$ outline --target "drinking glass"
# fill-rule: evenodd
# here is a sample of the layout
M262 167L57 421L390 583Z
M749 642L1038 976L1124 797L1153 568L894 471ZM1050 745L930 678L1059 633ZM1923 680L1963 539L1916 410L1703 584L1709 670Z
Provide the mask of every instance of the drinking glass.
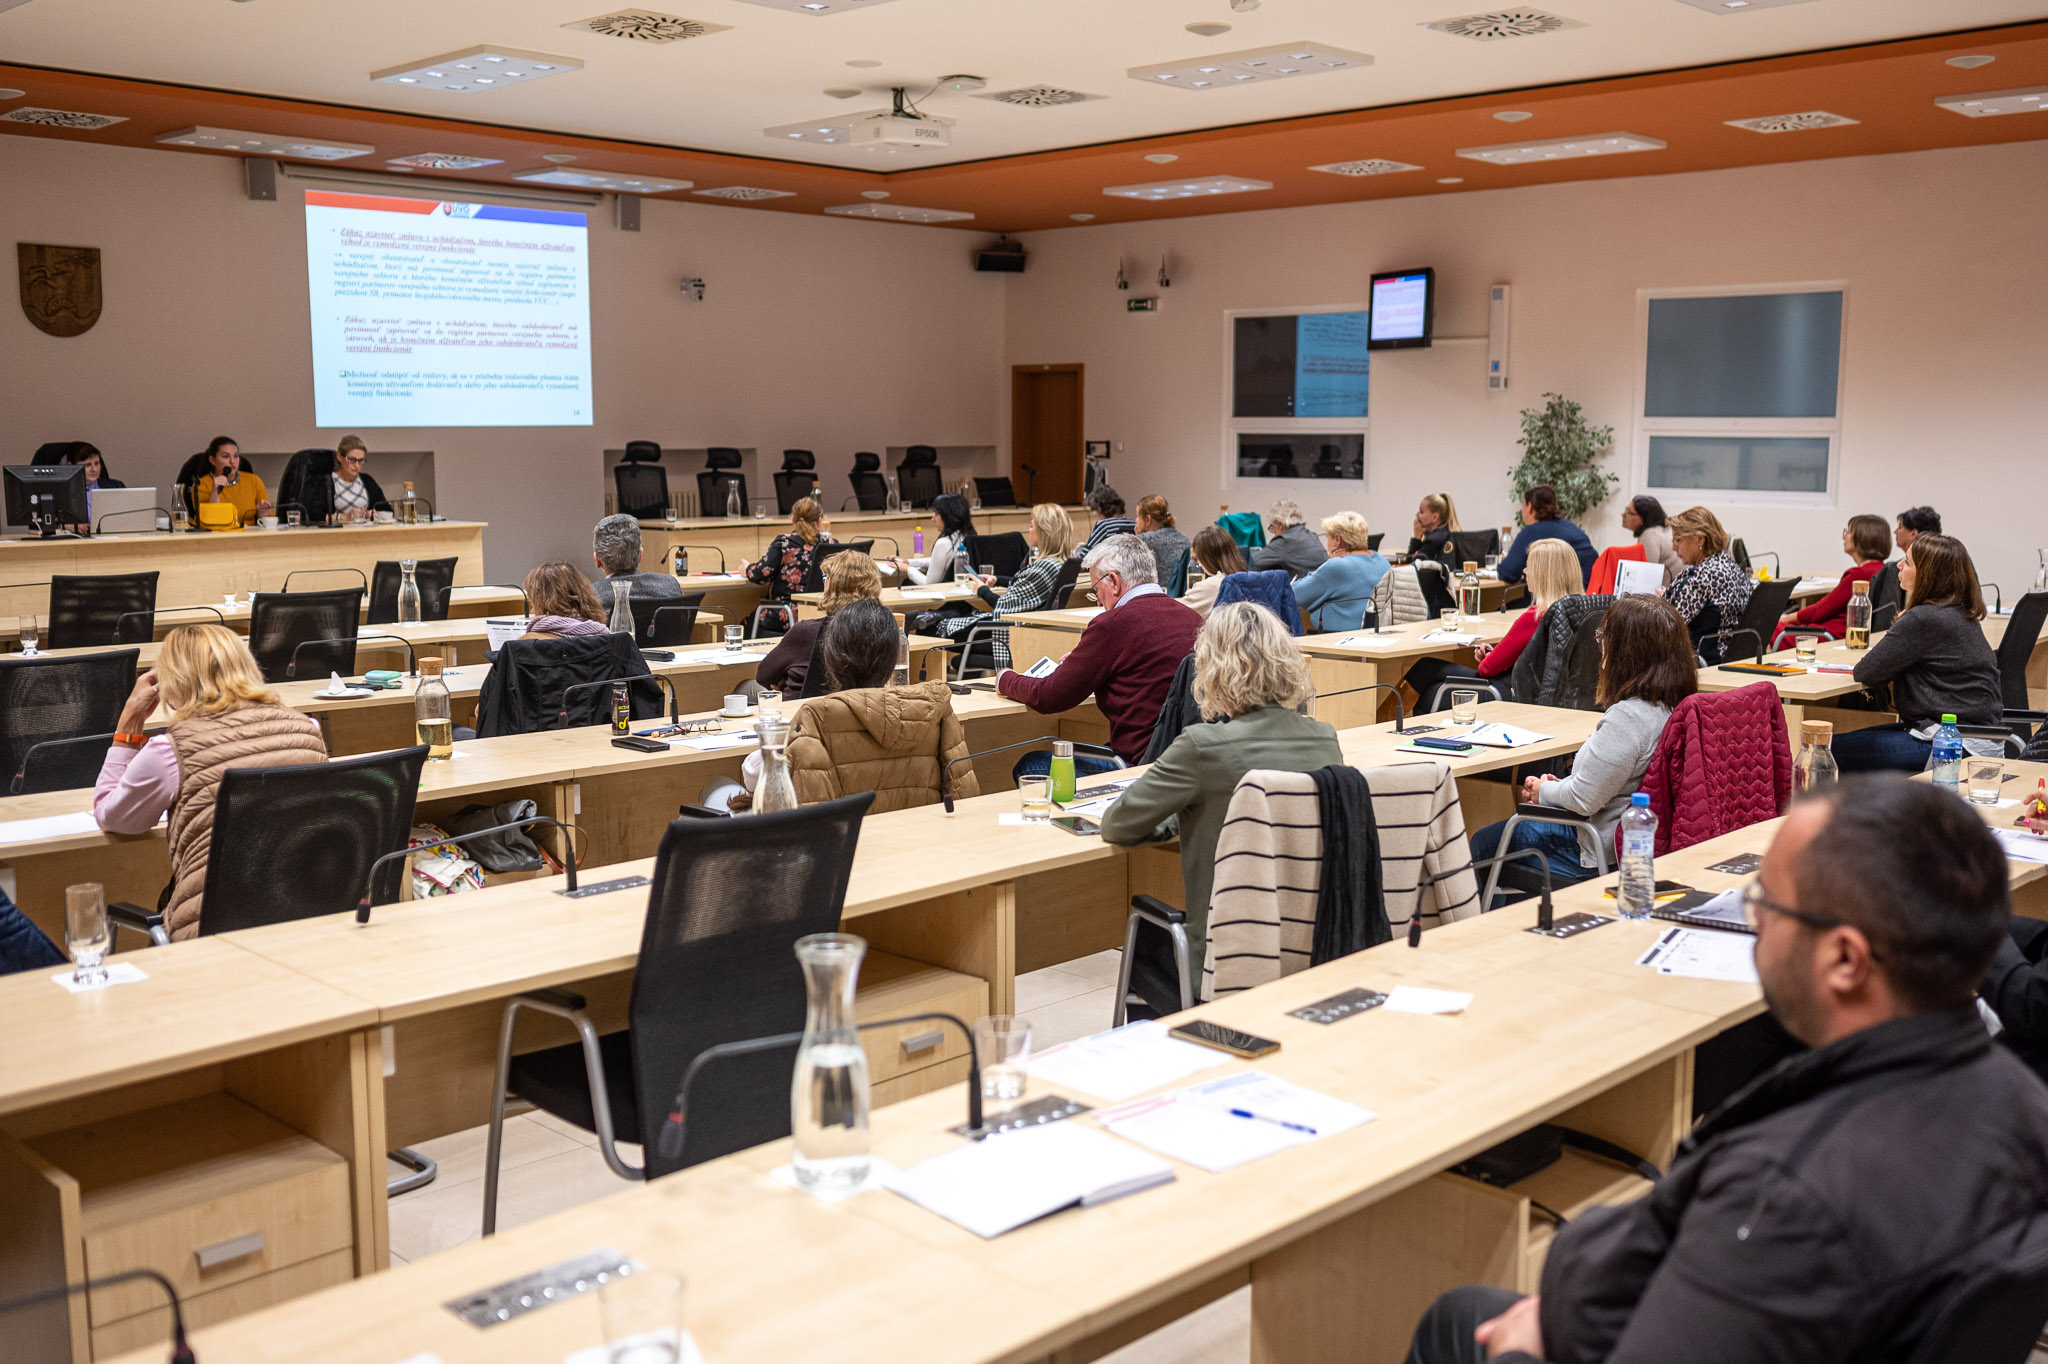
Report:
M301 525L302 517L302 511L298 509L288 509L285 514L287 528L297 528Z
M956 586L966 587L971 585L973 569L963 562L955 564L954 575L954 581Z
M1999 760L1971 757L1966 760L1968 800L1972 803L1983 805L1995 805L2000 797L2003 779L2002 765Z
M1048 822L1051 814L1050 787L1049 776L1021 776L1016 783L1022 802L1023 817L1027 823L1039 823Z
M674 502L670 501L664 505L664 520L669 527L674 527L679 519L678 510Z
M1007 1106L1023 1098L1027 1089L1027 1075L1023 1068L1031 1055L1032 1023L1015 1015L1000 1014L982 1017L973 1026L974 1040L980 1071L982 1095L985 1100L996 1100Z
M1471 725L1477 722L1477 710L1480 694L1477 690L1459 689L1451 692L1451 722L1455 725Z
M740 649L742 644L744 631L742 626L729 624L723 627L724 642L726 650L735 651Z
M598 1295L609 1364L674 1364L680 1358L683 1323L683 1281L678 1274L645 1270L614 1276L599 1286Z
M1795 635L1794 647L1795 657L1800 664L1811 664L1815 662L1817 655L1818 637L1810 634Z
M978 572L980 576L986 579L993 580L995 576L995 567L991 564L983 564L978 566Z
M32 656L37 653L39 644L39 619L34 613L20 616L18 628L22 654Z
M80 986L102 984L108 976L103 961L111 941L105 906L103 886L98 883L80 883L66 887L66 946L75 963L73 981Z
M780 690L762 690L757 697L758 712L763 715L780 715L783 696Z
M1484 556L1484 566L1486 570L1493 571L1497 569L1502 556L1498 553L1489 553Z
M768 506L765 502L757 500L755 503L754 512L756 520L766 520L768 515Z

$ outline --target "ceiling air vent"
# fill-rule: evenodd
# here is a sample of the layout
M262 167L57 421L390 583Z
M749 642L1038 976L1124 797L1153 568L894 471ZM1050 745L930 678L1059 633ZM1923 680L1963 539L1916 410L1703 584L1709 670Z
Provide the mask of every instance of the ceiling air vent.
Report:
M1064 89L1048 85L1034 85L1001 91L980 93L976 97L1018 106L1033 107L1050 107L1075 104L1105 98L1101 96Z
M1309 167L1309 170L1345 176L1368 176L1420 170L1422 166L1386 159L1362 159Z
M1809 111L1791 114L1724 121L1730 126L1760 133L1781 133L1829 127L1857 125L1857 120L1825 111Z
M730 186L692 191L693 195L739 201L756 201L784 197L793 197L795 192L743 186Z
M2 121L78 130L98 130L128 119L124 117L23 106L0 116Z
M700 37L727 30L730 26L693 20L644 9L624 9L586 19L562 27L638 42L662 44Z
M1584 22L1530 7L1515 7L1422 24L1423 28L1479 41L1494 41L1533 36L1587 26Z

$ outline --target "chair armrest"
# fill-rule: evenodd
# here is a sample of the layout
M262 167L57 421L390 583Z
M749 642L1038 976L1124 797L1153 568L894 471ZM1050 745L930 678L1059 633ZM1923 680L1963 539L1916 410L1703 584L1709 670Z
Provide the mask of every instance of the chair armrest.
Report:
M524 992L509 1001L512 1005L531 1008L574 1022L587 1007L587 1002L583 996L574 992L557 988L546 988L539 990Z
M1578 815L1558 807L1518 802L1514 814L1523 818L1577 826L1592 827L1594 822L1590 817Z
M107 915L111 926L115 929L125 927L147 934L154 945L167 945L169 941L165 926L165 916L159 911L147 910L130 902L112 902L107 905Z
M1173 907L1151 895L1138 895L1131 900L1133 913L1162 927L1185 925L1187 918L1185 911Z

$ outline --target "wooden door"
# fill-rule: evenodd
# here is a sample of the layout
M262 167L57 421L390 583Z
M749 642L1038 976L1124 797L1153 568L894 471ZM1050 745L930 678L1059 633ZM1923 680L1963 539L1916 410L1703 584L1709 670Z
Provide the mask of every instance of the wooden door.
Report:
M1019 501L1026 504L1048 501L1066 504L1081 503L1084 486L1084 366L1077 364L1013 366L1010 472Z

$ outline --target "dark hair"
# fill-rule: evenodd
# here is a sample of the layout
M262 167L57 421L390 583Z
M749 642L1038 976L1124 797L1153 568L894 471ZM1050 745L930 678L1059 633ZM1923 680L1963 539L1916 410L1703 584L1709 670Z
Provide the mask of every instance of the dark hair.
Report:
M932 499L931 510L940 522L942 533L958 536L975 534L969 502L957 493L943 493Z
M1630 698L1669 708L1697 691L1698 665L1685 621L1671 605L1657 597L1633 593L1616 599L1601 619L1602 658L1597 700L1603 709Z
M1900 513L1897 518L1898 525L1917 534L1942 534L1942 524L1940 515L1932 507L1922 505L1910 508Z
M1827 804L1827 819L1803 850L1792 875L1800 910L1852 925L1871 940L1883 972L1902 1001L1921 1012L1965 1004L1984 977L2011 915L2007 865L2003 850L1980 816L1967 804L1931 786L1894 774L1849 775L1810 798Z
M893 617L875 598L861 598L842 607L828 617L819 637L819 660L833 691L880 687L887 685L900 656L901 636Z
M233 438L225 436L216 436L210 442L205 451L205 457L209 460L217 454L224 446L235 445L239 451L239 442Z
M1631 499L1630 506L1643 524L1635 533L1639 539L1644 530L1666 525L1667 517L1659 499L1650 495L1638 495Z
M1107 518L1125 515L1125 504L1121 494L1108 484L1102 484L1086 499L1088 505L1100 517Z
M85 441L74 442L63 458L63 463L70 465L84 464L89 458L100 457L104 461L101 451L90 443Z
M1923 605L1945 605L1958 607L1969 620L1980 621L1987 615L1970 555L1961 540L1938 533L1921 533L1908 551L1915 573L1914 587L1906 604L1907 608Z
M1548 484L1536 484L1527 489L1522 498L1532 510L1539 521L1560 519L1562 514L1555 488Z
M1853 549L1860 560L1881 562L1887 558L1892 548L1891 530L1880 516L1867 514L1853 516L1848 522L1847 529Z
M1191 542L1192 555L1207 574L1222 575L1248 571L1248 567L1236 542L1223 527L1212 524L1198 529Z

